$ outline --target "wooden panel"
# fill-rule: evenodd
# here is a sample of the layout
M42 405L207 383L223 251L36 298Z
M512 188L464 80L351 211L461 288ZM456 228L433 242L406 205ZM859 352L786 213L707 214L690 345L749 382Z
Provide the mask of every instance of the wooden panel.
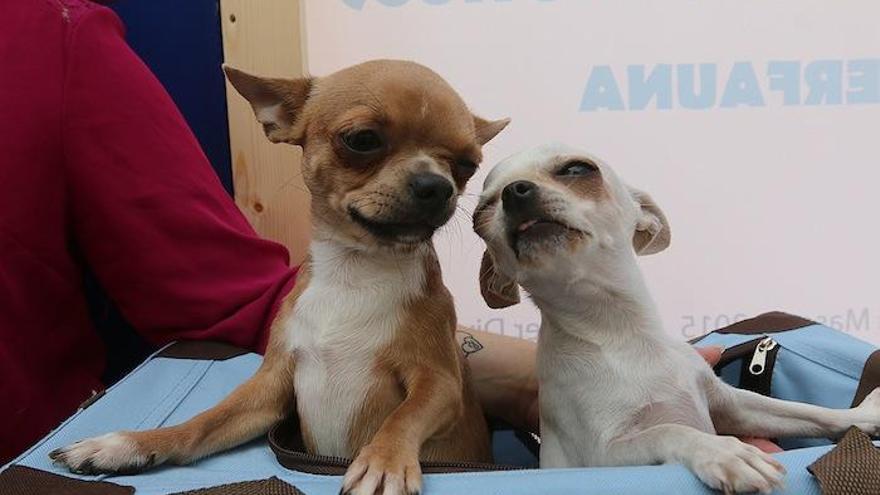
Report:
M227 93L233 177L236 202L258 232L263 236L283 243L290 251L292 264L300 263L306 254L310 231L309 214L309 196L301 177L301 151L292 145L270 143L257 123L250 106L227 82ZM306 67L301 0L220 0L224 56L227 64L254 74L281 77L303 77L306 73Z

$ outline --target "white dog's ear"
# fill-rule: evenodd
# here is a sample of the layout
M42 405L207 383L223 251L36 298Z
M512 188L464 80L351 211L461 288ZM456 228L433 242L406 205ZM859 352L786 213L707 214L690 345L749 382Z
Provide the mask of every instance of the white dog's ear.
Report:
M286 79L258 77L224 64L223 69L230 83L251 105L257 119L262 125L266 136L273 142L283 142L300 145L303 139L303 126L295 126L297 119L310 94L313 82L312 78Z
M481 294L489 307L495 309L505 308L516 304L520 302L520 297L518 285L514 280L498 271L492 254L487 250L483 253L479 276Z
M637 255L649 255L658 253L664 250L671 244L671 230L665 214L647 193L631 187L629 189L633 199L639 209L639 215L633 239L633 246Z

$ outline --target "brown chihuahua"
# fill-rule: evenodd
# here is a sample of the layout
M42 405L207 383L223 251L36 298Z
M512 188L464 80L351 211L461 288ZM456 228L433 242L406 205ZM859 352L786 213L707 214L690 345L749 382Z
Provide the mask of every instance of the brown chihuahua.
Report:
M54 451L50 456L76 473L137 472L166 462L186 463L243 443L262 434L296 408L300 418L303 438L310 453L355 458L344 479L342 491L357 495L419 493L422 487L419 460L491 461L487 426L469 383L467 368L454 339L456 320L452 297L444 285L432 241L433 233L452 217L458 197L481 161L481 147L504 129L509 120L489 122L473 115L456 92L439 75L416 63L384 60L361 64L322 78L286 80L256 77L226 66L227 79L250 102L269 139L303 147L303 176L312 196L313 239L310 254L272 326L269 345L259 371L218 405L179 425L148 431L111 433Z

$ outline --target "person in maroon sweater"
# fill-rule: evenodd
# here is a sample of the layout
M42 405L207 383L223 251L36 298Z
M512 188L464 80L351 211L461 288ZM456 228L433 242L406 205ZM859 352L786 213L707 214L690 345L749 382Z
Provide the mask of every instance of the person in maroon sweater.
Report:
M88 315L82 274L87 265L136 331L156 346L178 339L220 340L261 353L266 344L268 327L280 302L293 286L296 270L290 267L287 251L280 245L259 238L224 190L190 130L162 86L124 42L122 24L111 10L83 0L10 0L4 3L4 27L0 32L0 410L0 465L11 459L73 413L79 404L106 385L101 380L108 354ZM469 350L469 360L479 399L487 413L537 432L538 412L533 343L471 330L458 338ZM703 350L710 362L720 357L720 349Z
M276 306L295 281L295 270L288 266L288 253L282 246L259 238L226 193L187 125L164 89L123 40L121 21L109 9L79 0L16 0L4 3L4 28L0 32L0 309L0 461L10 459L71 414L82 401L105 386L99 381L106 365L105 349L88 315L81 275L86 264L133 327L147 340L157 345L178 339L219 340L260 351Z

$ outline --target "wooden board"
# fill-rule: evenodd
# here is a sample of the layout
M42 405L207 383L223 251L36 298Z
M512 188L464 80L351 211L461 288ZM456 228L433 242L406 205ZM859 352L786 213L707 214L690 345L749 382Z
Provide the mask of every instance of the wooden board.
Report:
M227 82L228 113L234 190L236 202L259 234L282 243L290 250L292 264L299 264L306 255L310 231L309 212L309 196L301 177L301 151L292 145L270 143L255 120L251 107ZM223 46L225 63L254 74L281 77L301 77L307 74L306 65L301 0L220 0Z

